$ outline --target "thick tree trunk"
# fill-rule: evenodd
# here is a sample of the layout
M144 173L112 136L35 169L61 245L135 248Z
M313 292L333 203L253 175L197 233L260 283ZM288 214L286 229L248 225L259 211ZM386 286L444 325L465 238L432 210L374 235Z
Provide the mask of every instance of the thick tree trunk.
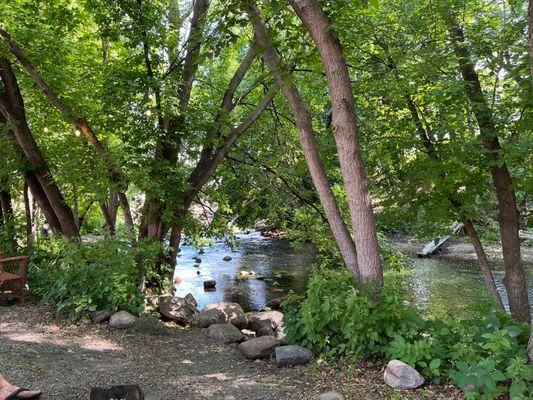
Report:
M355 245L345 223L328 180L326 172L319 155L315 140L311 114L289 76L283 74L281 59L269 39L266 27L255 4L250 1L244 0L257 39L263 50L263 60L274 77L277 84L290 106L295 117L296 125L299 135L303 153L307 163L311 177L318 194L336 243L340 250L344 262L349 271L360 281L360 275L357 260L357 253Z
M336 142L342 176L347 195L353 230L354 228L359 269L363 281L369 280L375 282L379 285L383 285L383 275L371 198L368 186L365 168L362 159L359 145L353 94L348 68L342 53L342 49L329 20L315 0L289 0L289 2L304 24L311 35L321 56L325 71L332 104L332 120L334 137Z
M473 111L479 126L481 138L486 149L492 177L498 201L499 213L498 217L505 271L504 281L507 291L511 313L518 322L531 322L531 316L524 268L521 257L520 243L518 234L519 226L519 217L515 195L512 185L512 179L506 164L499 154L501 147L490 107L487 103L462 30L449 8L442 8L442 14L449 29L455 55L456 55L465 85L465 92L471 103Z
M7 59L0 57L0 75L5 89L5 93L0 95L0 110L7 121L25 157L30 165L32 170L40 184L58 220L61 227L61 232L70 238L74 238L78 236L78 231L72 211L66 203L58 187L52 177L51 173L43 156L31 132L27 123L23 101L16 78Z

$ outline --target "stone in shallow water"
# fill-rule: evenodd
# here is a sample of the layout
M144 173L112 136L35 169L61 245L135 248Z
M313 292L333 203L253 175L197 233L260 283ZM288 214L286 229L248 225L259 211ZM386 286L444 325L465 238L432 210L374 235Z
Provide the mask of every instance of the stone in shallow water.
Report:
M125 311L120 311L113 314L110 319L109 323L111 327L118 329L125 329L129 328L135 324L137 318L131 314Z
M216 288L216 281L214 280L206 280L208 281L204 281L203 284L204 290L212 290Z
M255 338L240 344L239 346L239 350L243 356L249 359L261 359L269 357L280 344L279 340L272 336L262 336L264 337Z
M317 400L343 400L345 399L344 396L340 393L336 391L331 391L320 394L316 399Z
M231 261L232 259L232 257L228 255L226 255L225 257L224 255L223 261Z
M207 330L207 336L212 339L220 341L226 344L237 343L243 342L247 337L237 328L233 325L229 324L212 324Z
M284 367L296 365L305 364L309 362L312 358L312 353L309 349L296 345L287 345L275 348L276 362L279 367Z
M391 360L387 365L384 375L384 379L386 384L395 389L413 389L421 386L424 382L424 378L413 368L407 364L399 360Z

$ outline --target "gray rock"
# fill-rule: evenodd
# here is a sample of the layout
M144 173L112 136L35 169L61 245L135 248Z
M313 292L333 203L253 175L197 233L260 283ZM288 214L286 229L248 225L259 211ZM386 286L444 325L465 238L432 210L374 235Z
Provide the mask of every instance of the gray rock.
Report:
M125 329L129 328L135 324L137 318L131 314L125 311L120 311L113 314L110 318L109 325L114 328L119 329Z
M264 311L254 314L250 319L249 324L249 328L255 331L259 330L265 325L270 327L275 330L279 326L283 326L283 313L279 311Z
M279 310L281 307L281 303L287 298L285 297L277 297L279 298L274 298L270 300L266 303L266 306L273 310Z
M206 280L208 281L204 281L203 284L204 290L215 289L216 287L216 281L214 280Z
M228 255L227 255L223 257L223 261L231 261L232 259L232 257Z
M192 295L188 297L184 298L175 297L170 295L159 296L159 311L164 318L174 321L180 324L191 324L193 320L198 316L199 312L196 306L196 301Z
M319 395L316 399L317 400L343 400L345 399L343 395L340 393L336 391L328 391L330 392L325 392Z
M212 339L220 341L226 344L237 343L243 342L247 337L237 328L231 324L212 324L207 330L207 336Z
M240 344L239 346L239 350L243 356L249 359L261 359L269 357L280 344L279 340L272 336L262 336L264 337L255 338Z
M214 324L220 324L229 323L235 326L239 329L243 329L247 327L248 321L241 306L236 303L221 302L217 303L211 304L203 308L198 317L200 327L206 328Z
M264 326L255 332L257 337L268 336L276 336L276 335L273 329L269 326Z
M187 303L195 307L199 306L198 305L197 301L191 293L188 293L184 298Z
M143 313L137 320L132 328L137 332L149 335L156 336L160 336L167 335L168 331L164 324L160 320L154 316L147 313Z
M385 383L389 386L395 389L413 389L421 386L424 382L424 378L413 368L407 364L399 360L391 360L387 365L384 374Z
M296 345L286 345L286 346L275 347L276 362L278 367L284 367L296 365L305 364L309 362L312 358L312 353L309 349Z
M113 314L111 311L105 310L98 310L89 313L89 317L92 323L95 324L99 324L105 322L109 320Z

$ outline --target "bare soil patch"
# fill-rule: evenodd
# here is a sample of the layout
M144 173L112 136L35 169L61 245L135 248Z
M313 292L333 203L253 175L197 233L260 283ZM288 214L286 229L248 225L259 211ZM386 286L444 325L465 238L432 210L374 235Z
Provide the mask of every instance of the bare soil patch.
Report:
M407 393L393 393L383 382L381 368L372 365L346 366L327 366L313 362L307 366L280 369L271 361L249 361L244 359L235 347L218 344L206 337L205 333L197 329L173 330L170 335L161 337L146 336L129 331L116 331L105 325L96 326L86 322L72 324L66 320L54 318L50 309L31 305L0 307L0 372L15 384L44 390L43 400L72 399L87 399L91 387L124 384L139 384L145 392L147 400L185 399L284 400L314 399L323 390L338 390L344 393L347 399L459 399L456 388L441 386L429 386Z

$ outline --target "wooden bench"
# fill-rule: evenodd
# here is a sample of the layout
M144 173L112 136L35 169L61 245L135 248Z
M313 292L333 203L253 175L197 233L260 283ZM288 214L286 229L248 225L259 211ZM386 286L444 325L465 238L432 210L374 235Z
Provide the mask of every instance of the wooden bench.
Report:
M5 299L19 299L24 302L28 272L29 261L27 256L22 256L7 258L2 258L3 254L0 254L0 300Z

